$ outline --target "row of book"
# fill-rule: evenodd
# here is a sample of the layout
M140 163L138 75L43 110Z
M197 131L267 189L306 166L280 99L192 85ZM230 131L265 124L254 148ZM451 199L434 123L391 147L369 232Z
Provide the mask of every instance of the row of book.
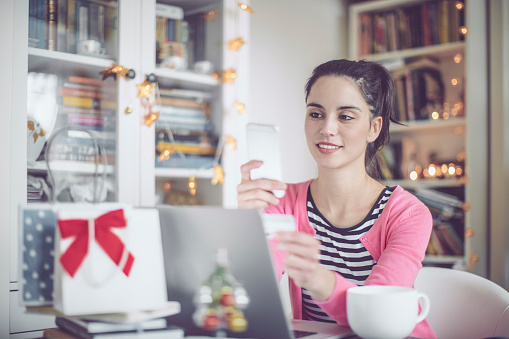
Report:
M211 108L207 100L211 94L203 91L176 89L160 89L160 117L155 123L156 132L155 137L156 167L175 168L212 168L218 144L218 138L210 118ZM168 156L163 155L165 151L169 152Z
M184 12L181 7L158 3L156 5L156 63L160 64L167 56L175 56L184 57L187 61L188 66L196 61L205 60L205 45L206 23L203 13L194 14L184 17Z
M160 339L179 339L184 338L184 331L182 328L168 324L166 318L156 318L133 323L119 323L94 320L90 320L86 318L57 316L55 321L57 328L47 329L43 331L44 338L51 339L93 339L122 338L126 339L135 338Z
M442 255L462 256L464 253L464 237L462 236L464 227L464 219L465 215L463 207L464 192L462 188L449 188L433 189L417 188L410 191L422 202L428 207L433 218L433 228L427 250L428 255L444 256Z
M381 53L398 50L441 44L463 40L464 36L459 30L464 24L464 5L461 1L437 0L435 1L425 1L415 5L411 5L381 12L361 13L359 17L359 54L364 55Z
M67 127L71 129L65 133L60 134L51 146L51 159L93 163L97 161L101 163L116 164L116 83L110 80L105 81L95 78L76 76L70 76L62 81L57 94L57 101L59 105L56 125L56 129ZM78 129L85 129L92 132L99 138L106 154L101 154L90 134ZM44 149L41 155L45 157Z
M29 0L29 43L31 47L71 53L77 53L77 42L87 40L94 40L100 42L102 47L106 48L106 54L115 55L116 51L118 24L118 6L116 1L58 0Z
M434 111L440 112L443 108L445 97L445 89L441 71L437 62L429 58L422 58L405 65L393 71L392 75L396 84L397 93L395 109L397 118L401 122L430 119Z

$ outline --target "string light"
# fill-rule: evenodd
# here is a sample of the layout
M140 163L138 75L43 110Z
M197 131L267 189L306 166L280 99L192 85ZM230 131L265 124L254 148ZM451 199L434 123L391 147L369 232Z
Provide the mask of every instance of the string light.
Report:
M245 43L244 39L242 37L238 37L228 42L228 49L234 51L238 51Z
M466 26L462 26L461 28L460 26L460 32L461 34L466 35L468 32L468 28Z
M244 104L237 101L234 101L234 106L236 109L239 115L245 114L246 108Z
M457 64L459 64L462 60L463 57L462 54L458 53L453 57L454 62Z
M455 7L459 10L462 10L464 7L463 3L459 1L456 1Z
M456 78L452 78L451 80L451 84L454 86L456 86L458 84L458 80Z
M196 194L196 180L194 176L190 176L188 180L188 184L189 192L192 196L195 196Z
M243 10L247 12L252 13L254 12L252 8L248 5L244 3L239 3L238 6Z

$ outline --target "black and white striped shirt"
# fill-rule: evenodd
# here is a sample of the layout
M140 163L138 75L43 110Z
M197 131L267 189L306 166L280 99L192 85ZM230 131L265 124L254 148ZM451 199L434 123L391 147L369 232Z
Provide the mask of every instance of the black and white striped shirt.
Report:
M321 264L328 269L339 273L347 280L359 285L363 285L370 273L373 267L376 263L370 254L359 239L369 231L377 219L381 214L394 189L393 187L386 187L381 193L379 197L369 213L359 224L349 228L338 228L332 225L320 212L316 207L309 189L307 197L307 211L310 224L316 231L315 238L321 241L319 259ZM303 319L326 322L334 322L312 299L308 291L302 288L303 315Z

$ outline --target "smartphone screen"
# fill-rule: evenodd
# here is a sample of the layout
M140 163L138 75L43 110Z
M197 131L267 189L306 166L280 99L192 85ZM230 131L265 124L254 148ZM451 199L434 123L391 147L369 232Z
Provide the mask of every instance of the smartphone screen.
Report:
M282 181L282 174L280 150L279 139L279 128L274 125L264 124L248 123L246 127L248 161L259 160L263 161L263 165L259 168L251 170L251 179L254 180L261 178L267 178ZM277 190L273 192L279 199L284 195L284 191Z

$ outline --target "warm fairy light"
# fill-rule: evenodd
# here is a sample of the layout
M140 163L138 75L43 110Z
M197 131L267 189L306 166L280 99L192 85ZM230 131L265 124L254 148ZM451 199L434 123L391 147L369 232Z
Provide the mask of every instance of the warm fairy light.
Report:
M188 186L190 194L193 196L196 194L196 180L194 176L190 176L188 182Z
M444 112L442 117L444 117L442 118L446 120L449 119L449 117L450 117L448 112Z
M244 3L239 3L238 6L243 10L250 13L253 13L253 9L248 5Z
M436 173L436 168L434 164L430 164L428 168L428 172L430 176L434 176Z
M468 28L466 26L462 26L461 28L460 26L460 32L461 34L466 35L468 32Z
M437 111L433 111L431 115L432 119L436 120L439 119L439 113Z
M414 181L418 179L418 175L416 171L412 171L410 174L410 179Z
M470 261L473 265L474 264L478 263L479 259L478 255L474 254L471 257Z
M245 43L244 39L242 37L238 37L238 38L232 40L228 42L228 48L229 50L238 51Z
M226 140L225 143L226 144L230 146L233 150L235 150L237 146L237 142L236 139L229 135Z
M466 229L465 232L465 237L470 238L468 237L473 237L475 233L474 229L470 227Z
M448 167L447 164L442 164L441 168L443 173L446 173L448 171Z
M426 178L428 178L430 175L428 170L427 168L423 170L423 176Z
M165 186L163 186L165 191L170 191L171 189L171 184L168 182L163 185Z
M463 174L463 170L460 166L456 166L455 171L455 172L457 176L461 176Z
M224 183L224 178L225 174L223 169L221 165L220 166L219 164L215 166L213 170L213 177L211 181L212 185L220 184L223 185Z
M437 177L441 177L444 173L443 174L442 170L440 166L436 166L438 167L435 167L435 174Z
M240 115L244 114L246 110L246 108L244 104L237 101L234 101L234 106L238 113Z
M459 152L456 156L456 160L459 162L461 162L465 161L466 156L466 152L462 151L463 152Z
M451 84L454 86L456 86L458 84L458 80L456 78L452 78L451 80Z
M449 164L448 172L450 175L454 175L456 171L454 164Z
M457 1L455 5L455 6L458 10L462 10L464 6L462 2L458 1Z
M148 127L152 126L153 123L157 120L158 120L160 112L150 112L149 114L145 115L144 120L145 118L145 123Z
M462 54L458 53L453 57L455 58L453 58L455 63L459 64L461 62L462 58Z

